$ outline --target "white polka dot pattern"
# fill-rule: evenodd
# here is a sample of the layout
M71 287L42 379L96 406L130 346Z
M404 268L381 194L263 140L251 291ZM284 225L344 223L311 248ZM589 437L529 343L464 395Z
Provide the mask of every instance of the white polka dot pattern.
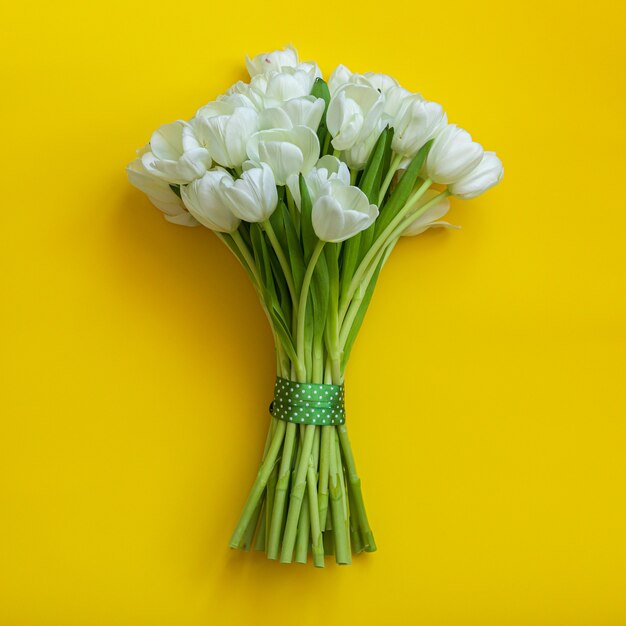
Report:
M278 377L275 384L274 399L270 407L270 413L275 417L284 421L310 425L339 425L345 423L344 395L344 385L301 383Z

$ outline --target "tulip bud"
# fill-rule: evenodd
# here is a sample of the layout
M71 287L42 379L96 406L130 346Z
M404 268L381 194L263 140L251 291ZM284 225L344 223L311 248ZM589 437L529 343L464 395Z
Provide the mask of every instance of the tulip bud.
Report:
M448 125L438 134L428 154L425 165L425 173L433 182L443 184L453 184L469 174L481 161L484 151L481 145L473 141L468 132L454 125Z
M165 219L174 223L187 226L196 226L197 223L193 216L186 210L181 200L166 181L156 177L147 170L144 166L141 157L138 157L126 167L129 182L134 186L146 194L151 203L164 213ZM144 150L141 154L145 153L148 150Z
M357 187L347 186L340 181L337 180L330 182L326 194L319 197L312 206L312 224L315 232L320 240L328 242L341 242L368 228L374 221L378 215L378 209L376 205L370 205L366 195Z
M273 71L280 71L287 67L296 67L298 64L298 55L297 51L292 45L288 45L285 49L268 52L257 55L251 59L246 55L246 66L251 78L259 74L264 74Z
M392 147L396 154L410 158L414 157L422 146L444 128L447 123L447 118L441 105L434 102L425 101L418 95L406 98L400 108L396 118L393 123L394 131Z
M247 154L254 165L265 163L270 167L274 175L277 185L285 185L290 175L309 172L313 168L319 157L320 148L318 137L312 129L304 126L297 126L291 129L279 129L265 130L255 133L247 143Z
M189 211L201 224L210 229L219 232L234 232L238 228L240 221L230 210L224 200L220 186L221 182L232 184L232 176L222 168L217 168L207 171L204 176L181 188L181 195L185 205Z
M246 145L249 139L259 128L259 115L254 109L246 107L234 107L224 101L205 106L199 111L200 115L193 120L193 127L202 143L207 146L215 162L225 167L240 167L246 158Z
M249 222L262 222L268 219L277 207L278 197L274 176L270 167L264 162L260 166L246 170L240 178L231 183L224 180L220 182L220 191L225 203L233 214L240 219Z
M470 173L449 187L450 192L454 195L462 199L471 199L481 194L485 191L499 183L503 176L503 167L501 162L495 152L485 152L481 161Z
M435 204L430 206L427 210L416 218L403 232L401 236L414 236L422 233L432 227L459 228L439 219L448 213L450 207L450 203L448 197L441 197ZM440 192L429 188L425 193L420 200L417 205L418 210L434 199Z
M141 157L144 168L153 175L171 184L185 184L202 176L211 164L211 158L207 149L201 145L186 122L178 121L173 123L164 125L154 132L150 141L150 149L144 153Z
M348 150L358 143L368 138L380 122L384 104L383 96L374 87L348 83L339 89L331 99L328 107L326 121L328 129L333 138L332 143L333 147L338 150Z

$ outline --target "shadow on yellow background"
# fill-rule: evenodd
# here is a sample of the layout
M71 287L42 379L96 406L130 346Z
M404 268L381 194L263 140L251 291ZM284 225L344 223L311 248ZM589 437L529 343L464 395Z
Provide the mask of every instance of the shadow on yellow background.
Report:
M3 97L1 293L2 349L0 467L0 625L5 626L195 626L203 624L423 624L427 626L616 626L626 624L626 402L624 398L626 291L624 287L626 214L621 192L625 161L623 10L615 3L468 3L379 5L256 3L233 4L132 2L8 5L1 8ZM450 118L503 158L504 183L476 201L454 203L450 218L462 231L430 233L401 243L384 272L350 362L347 383L348 420L379 552L357 557L350 568L281 566L256 553L232 553L226 546L261 455L274 376L271 336L243 271L209 231L169 225L125 179L123 168L159 124L186 117L244 75L243 57L290 42L328 74L339 61L356 71L384 71L446 107Z

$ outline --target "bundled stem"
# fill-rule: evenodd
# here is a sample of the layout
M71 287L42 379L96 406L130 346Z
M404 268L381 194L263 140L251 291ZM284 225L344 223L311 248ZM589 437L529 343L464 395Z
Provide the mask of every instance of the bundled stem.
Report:
M304 179L300 178L300 206L296 208L291 192L285 190L280 219L263 221L262 228L248 233L249 225L241 224L243 231L221 236L237 256L254 283L273 331L276 343L278 376L303 385L343 385L346 356L361 323L380 270L407 224L429 208L441 195L417 210L418 202L430 185L430 180L416 181L427 147L403 176L413 176L408 181L401 179L395 190L388 191L401 161L384 153L390 150L388 134L380 139L374 156L363 173L352 172L352 182L358 181L368 195L382 203L380 232L372 231L358 240L341 246L318 240L311 225L311 203ZM230 543L231 547L247 549L252 545L266 552L268 558L288 562L306 563L310 551L315 567L324 567L325 556L333 554L338 564L351 564L352 553L377 550L365 506L360 479L345 423L321 425L300 419L295 422L294 412L287 422L283 416L273 419L263 460Z

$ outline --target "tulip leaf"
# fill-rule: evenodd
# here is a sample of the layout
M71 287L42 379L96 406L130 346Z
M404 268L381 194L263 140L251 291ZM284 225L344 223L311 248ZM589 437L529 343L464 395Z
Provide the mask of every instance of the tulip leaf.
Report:
M384 255L379 262L375 272L366 289L362 300L345 342L342 357L342 368L344 368L349 358L352 347L360 329L371 300L379 274L386 259Z
M331 96L327 83L321 78L317 78L314 83L311 93L312 96L323 99L325 103L325 106L317 132L320 145L322 152L320 156L324 155L324 149L327 144L328 130L326 124L326 115Z
M246 244L249 250L253 250L250 234L250 223L242 221L239 226L238 231Z
M314 231L312 223L312 203L306 182L302 174L299 174L299 182L301 199L300 214L302 243L304 252L304 262L307 264L312 255L314 249L318 239Z
M288 286L282 269L276 255L270 249L269 259L273 274L275 284L278 290L278 293L280 305L283 315L286 320L291 319L292 309L292 301Z
M380 210L380 214L375 223L375 236L379 235L389 224L407 201L416 182L425 159L434 140L430 140L419 150L400 179L394 190L386 202Z
M383 172L391 152L391 143L393 136L393 128L387 127L380 135L369 159L360 182L360 188L366 195L371 204L378 204L378 197L382 181ZM352 253L351 261L355 265L361 261L371 246L374 238L376 227L376 221L360 234L360 244L357 254ZM350 276L354 271L355 267L350 267Z
M377 204L380 185L380 180L387 142L387 138L392 131L388 127L381 132L364 170L359 185L371 204ZM376 221L369 228L346 241L343 248L342 257L341 288L342 296L346 293L355 270L360 259L363 255L362 251L369 249L374 235Z
M324 255L321 255L318 260L313 275L313 279L311 287L311 298L313 306L313 334L315 338L322 338L326 322L329 303L329 269Z
M395 131L394 128L390 127L386 139L385 151L384 156L383 166L380 172L380 178L378 182L378 186L379 190L383 179L386 175L388 173L391 162L392 154L392 143Z
M290 264L296 290L299 294L301 288L305 272L303 253L300 241L288 209L283 202L279 206L278 210L282 215L285 234L287 244L286 248L289 254Z
M264 290L264 294L268 308L273 300L277 298L269 257L269 252L260 224L254 223L250 225L250 233L255 259Z
M347 292L351 281L357 266L359 254L361 238L362 233L359 233L344 242L341 251L341 292L342 298Z
M181 196L180 185L176 184L170 184L169 186L170 188L178 197L180 200Z
M381 133L367 162L359 183L360 188L368 198L370 204L377 204L380 186L381 174L384 161L388 135L393 131L387 126ZM375 184L378 180L378 185Z
M283 217L279 208L281 203L272 214L269 219L271 225L275 233L279 243L282 249L285 250L287 247L287 241L284 224Z
M273 323L274 329L279 338L288 357L294 364L298 360L296 351L291 334L280 309L272 305L268 310Z

